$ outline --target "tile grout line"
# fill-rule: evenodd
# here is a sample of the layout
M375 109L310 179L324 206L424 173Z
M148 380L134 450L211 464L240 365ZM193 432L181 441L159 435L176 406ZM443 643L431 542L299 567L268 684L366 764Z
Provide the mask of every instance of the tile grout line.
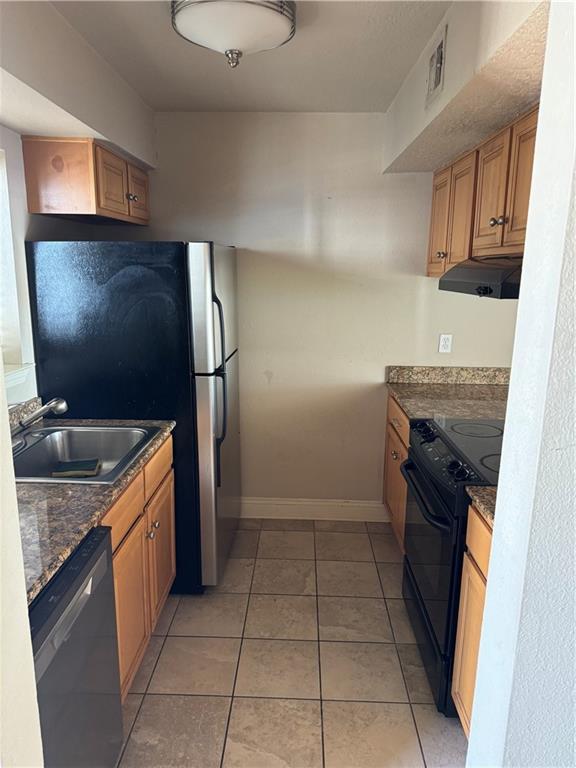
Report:
M422 743L415 716L403 666L398 649L399 644L396 639L396 635L393 626L384 589L381 578L380 569L377 568L378 577L380 584L389 621L394 641L394 646L406 692L409 707L423 762L424 768L427 768L426 760ZM370 539L371 546L373 547L372 540Z
M325 752L324 729L323 694L322 683L321 660L320 630L319 607L318 582L316 542L316 532L314 523L313 539L314 547L314 568L316 587L316 607L317 629L317 645L318 667L319 691L320 725L321 747L321 754L322 768L325 766Z
M257 530L256 545L253 565L244 619L240 641L236 666L230 699L230 703L226 725L224 734L220 764L220 768L223 768L229 728L231 719L236 690L237 680L244 640L245 631L249 610L251 593L256 567L261 532L261 528Z
M127 736L123 745L118 759L116 765L120 768L126 750L146 697L149 695L148 690L168 636L169 636L169 632L176 615L176 613L181 601L181 596L178 596L178 601L171 619L167 628L166 633L163 637L161 647L153 667L151 674L147 683L135 716ZM131 695L129 690L127 697Z

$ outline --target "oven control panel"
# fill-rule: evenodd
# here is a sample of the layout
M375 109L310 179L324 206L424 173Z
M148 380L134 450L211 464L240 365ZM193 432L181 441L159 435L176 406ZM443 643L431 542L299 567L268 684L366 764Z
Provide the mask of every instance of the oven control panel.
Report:
M428 469L437 479L450 487L456 487L458 483L465 481L472 484L476 483L483 484L483 479L445 443L433 422L429 421L419 421L411 424L411 445L417 444L417 452L426 462Z

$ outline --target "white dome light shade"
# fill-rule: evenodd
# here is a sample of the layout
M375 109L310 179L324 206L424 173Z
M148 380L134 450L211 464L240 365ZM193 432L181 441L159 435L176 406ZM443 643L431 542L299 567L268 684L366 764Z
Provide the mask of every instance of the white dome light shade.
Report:
M242 55L268 50L279 47L291 39L295 31L295 6L293 2L274 2L266 0L179 0L172 3L172 22L175 30L182 36L194 44L226 54L231 65L235 66ZM236 53L235 64L231 60L229 53Z

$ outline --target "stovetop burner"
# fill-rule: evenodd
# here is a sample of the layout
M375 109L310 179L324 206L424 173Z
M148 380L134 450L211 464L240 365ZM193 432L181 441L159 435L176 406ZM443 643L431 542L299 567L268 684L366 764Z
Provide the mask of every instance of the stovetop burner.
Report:
M482 458L481 461L482 466L491 471L498 473L500 468L501 454L491 454Z
M504 433L502 428L491 423L465 422L459 422L449 427L449 431L468 437L488 438L501 436Z

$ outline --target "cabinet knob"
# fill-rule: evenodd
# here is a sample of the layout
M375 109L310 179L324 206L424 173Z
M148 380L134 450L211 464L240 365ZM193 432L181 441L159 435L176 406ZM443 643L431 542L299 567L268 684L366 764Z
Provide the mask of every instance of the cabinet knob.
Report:
M448 255L448 253L444 251L437 251L436 253L436 257L439 259L446 259Z
M151 540L155 539L156 535L155 531L153 530L146 532L146 537Z
M393 450L391 453L392 459L395 461L397 461L399 457L399 455L397 451Z
M152 522L154 523L152 524L154 529L159 529L160 527L160 521L156 520Z
M506 222L506 217L504 216L499 216L498 218L492 217L489 220L489 225L490 227L503 226Z
M127 191L126 196L129 201L137 202L139 198L138 197L137 195Z
M132 195L132 199L134 202L138 202L139 198L138 199L138 195L134 194Z

